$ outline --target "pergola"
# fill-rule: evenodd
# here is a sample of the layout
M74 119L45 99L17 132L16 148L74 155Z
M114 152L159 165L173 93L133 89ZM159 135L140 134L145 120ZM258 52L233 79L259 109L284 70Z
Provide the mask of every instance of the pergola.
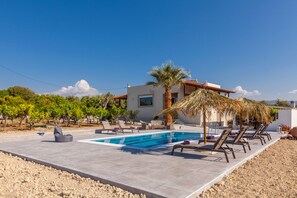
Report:
M126 102L128 97L128 95L126 94L121 94L123 95L118 95L113 97L116 102L116 105L119 107L123 107L124 105L122 104L126 104L123 102Z
M222 95L229 97L230 93L235 93L235 91L221 88L212 86L209 86L205 83L200 83L195 80L185 80L184 82L183 80L184 92L184 96L188 96L189 95L193 92L201 88L214 91L220 94L223 93L225 93Z

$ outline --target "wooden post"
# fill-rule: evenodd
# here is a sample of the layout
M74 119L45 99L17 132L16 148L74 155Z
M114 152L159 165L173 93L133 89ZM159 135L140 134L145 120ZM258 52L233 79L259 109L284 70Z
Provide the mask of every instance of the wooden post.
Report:
M205 145L207 141L206 136L206 113L204 109L203 112L203 123L204 127L203 125L204 133L204 143Z

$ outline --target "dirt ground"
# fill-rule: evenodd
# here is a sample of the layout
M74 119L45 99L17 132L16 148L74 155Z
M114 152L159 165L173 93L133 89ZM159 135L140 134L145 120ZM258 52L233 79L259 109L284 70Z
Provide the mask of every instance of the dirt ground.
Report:
M84 197L100 197L104 198L115 197L130 197L128 198L146 197L143 195L135 195L129 192L119 188L101 183L96 181L63 171L58 170L48 167L31 162L26 161L20 158L16 157L0 152L0 197L8 197L12 198L17 197Z
M228 197L262 197L266 198L275 197L297 197L297 140L280 140L260 154L243 165L226 177L220 182L201 194L199 197L203 198Z

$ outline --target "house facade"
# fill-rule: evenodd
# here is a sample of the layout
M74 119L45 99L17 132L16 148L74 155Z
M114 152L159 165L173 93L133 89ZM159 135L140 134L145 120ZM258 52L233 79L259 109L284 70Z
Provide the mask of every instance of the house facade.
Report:
M158 114L163 110L165 106L165 89L162 87L157 87L153 85L143 85L139 86L132 86L127 88L127 110L139 110L138 119L146 121L150 121L157 116L161 119L163 119L163 116ZM185 97L189 95L193 92L201 88L209 89L217 92L222 95L229 97L230 94L235 92L233 90L223 89L220 85L207 82L205 83L200 83L195 80L184 80L181 86L176 86L172 87L172 103L174 103ZM227 125L227 121L234 119L228 115L223 115L218 114L214 109L211 116L207 118L207 122L211 123L214 122L220 122L223 126ZM202 115L193 118L189 118L181 113L177 114L179 115L174 115L174 119L178 119L182 122L187 124L191 124L202 125Z
M289 108L285 107L287 108L281 108L278 110L278 114L277 119L270 124L267 129L267 130L272 131L277 131L281 130L279 128L280 125L285 125L291 128L296 127L297 125L297 109L295 108ZM276 108L278 108L277 106Z

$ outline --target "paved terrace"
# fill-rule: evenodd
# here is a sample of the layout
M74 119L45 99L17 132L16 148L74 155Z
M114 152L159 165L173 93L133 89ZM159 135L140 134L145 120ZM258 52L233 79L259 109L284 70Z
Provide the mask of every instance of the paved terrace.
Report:
M277 141L280 135L276 133L272 134L272 140L262 147L259 140L255 140L251 141L252 151L247 151L247 154L244 153L241 146L234 146L236 153L236 160L229 154L230 163L226 163L223 153L219 153L201 152L190 150L186 150L181 154L178 150L174 156L170 155L170 149L166 149L150 152L137 152L110 146L105 146L93 144L78 142L78 140L96 138L100 138L114 135L95 134L93 129L79 132L70 132L74 137L74 141L70 143L57 143L53 142L53 135L48 133L43 136L39 136L35 134L6 137L0 136L0 150L24 157L42 164L49 165L60 169L77 173L83 176L89 177L100 180L102 182L117 186L135 193L144 193L149 197L195 197L215 183L222 179L226 175L249 159ZM196 128L196 130L202 131Z

